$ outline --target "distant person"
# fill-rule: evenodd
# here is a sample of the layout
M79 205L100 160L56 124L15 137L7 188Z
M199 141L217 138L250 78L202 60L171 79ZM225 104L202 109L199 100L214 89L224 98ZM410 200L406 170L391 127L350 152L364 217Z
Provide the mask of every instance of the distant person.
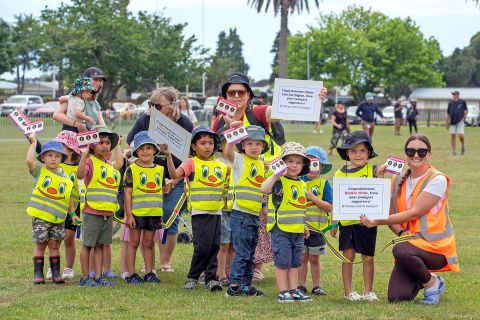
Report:
M99 105L97 106L94 102L97 90L93 86L90 77L83 77L75 80L73 89L70 93L68 100L67 111L66 115L72 120L74 120L73 127L75 127L76 122L82 122L89 131L93 126L97 124L98 119L98 114L101 110Z
M368 92L365 96L366 101L361 102L358 107L356 111L356 115L361 119L361 125L364 132L368 134L371 139L373 136L375 125L375 118L374 116L376 112L382 119L382 123L386 124L386 120L377 103L373 103L374 97L372 93Z
M181 113L188 117L192 123L195 128L198 124L198 121L196 116L194 112L190 108L189 104L188 97L184 96L182 96L179 101Z
M333 149L337 147L338 142L341 138L343 143L346 134L350 132L350 127L349 122L348 115L345 109L345 104L343 101L339 101L336 105L336 109L332 115L331 119L332 127L332 136L329 147L329 154L331 157L333 153Z
M252 100L252 104L255 105L269 105L268 98L268 96L266 92L261 92Z
M446 129L450 128L451 140L451 149L452 155L456 156L456 135L458 135L462 146L461 149L461 155L464 155L465 151L464 134L464 121L468 111L466 103L463 99L459 99L459 91L454 91L450 93L452 94L453 100L449 102L447 111L446 120Z
M400 131L403 120L403 101L402 97L398 97L394 109L394 116L395 120L394 127L394 134L400 136Z
M412 134L412 128L416 129L415 130L415 133L418 133L417 124L418 117L419 113L417 109L416 102L417 101L411 101L409 107L407 111L407 119L409 126L409 131L411 136Z

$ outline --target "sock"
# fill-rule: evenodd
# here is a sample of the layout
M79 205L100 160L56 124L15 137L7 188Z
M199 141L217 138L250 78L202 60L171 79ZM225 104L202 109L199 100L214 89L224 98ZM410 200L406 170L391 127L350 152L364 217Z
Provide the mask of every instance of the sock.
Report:
M425 292L433 292L438 291L440 282L438 277L436 276L434 276L435 280L435 282L433 286L427 289L425 289Z
M127 272L123 272L121 275L122 279L126 280L125 279L129 276L129 273Z

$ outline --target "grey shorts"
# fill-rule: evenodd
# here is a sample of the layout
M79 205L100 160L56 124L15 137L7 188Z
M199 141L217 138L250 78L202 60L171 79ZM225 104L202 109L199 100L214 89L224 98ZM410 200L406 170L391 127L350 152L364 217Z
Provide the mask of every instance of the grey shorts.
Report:
M230 225L230 216L231 212L229 211L222 211L221 224L221 232L220 243L223 244L228 244L232 242L232 233Z
M450 124L449 130L450 128L450 134L464 134L464 131L465 125L463 120L461 121L455 125Z
M317 256L325 254L327 250L326 243L324 237L320 234L315 232L311 232L309 238L305 239L304 243L303 252L304 254L308 254L313 256Z
M105 216L88 214L84 213L83 218L81 229L83 244L88 247L93 247L98 244L112 244L113 227L112 229L113 217L111 216Z
M65 239L65 227L64 223L56 224L43 220L39 218L33 217L32 220L32 236L33 242L38 243L43 243L49 240L56 240L60 241Z

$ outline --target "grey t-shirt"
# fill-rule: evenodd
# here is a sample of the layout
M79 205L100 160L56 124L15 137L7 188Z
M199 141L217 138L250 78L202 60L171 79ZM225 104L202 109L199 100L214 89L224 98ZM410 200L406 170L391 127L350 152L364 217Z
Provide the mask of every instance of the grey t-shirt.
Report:
M83 122L83 120L78 119L75 115L75 110L79 109L86 115L90 117L94 120L94 125L96 125L98 121L98 113L102 110L97 100L85 100L75 96L69 96L67 112L67 116L72 119ZM86 124L87 129L91 129L93 125Z

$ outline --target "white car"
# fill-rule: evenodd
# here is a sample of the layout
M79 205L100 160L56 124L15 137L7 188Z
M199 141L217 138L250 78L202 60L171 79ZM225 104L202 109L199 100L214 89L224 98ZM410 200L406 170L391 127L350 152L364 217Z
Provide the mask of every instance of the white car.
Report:
M202 108L208 112L212 113L215 106L216 106L218 99L218 97L216 96L211 96L206 99Z
M33 95L15 95L8 98L4 103L0 105L0 112L2 116L6 116L14 110L18 108L28 116L28 113L36 110L44 105L43 99L39 96Z
M465 119L465 123L468 125L473 126L478 126L480 123L480 115L479 106L477 105L467 105L468 111L467 115Z
M393 125L395 122L394 110L395 106L387 106L381 110L385 119L386 119L386 124L389 125ZM376 113L375 114L375 123L378 124L383 124L382 121L381 117Z

